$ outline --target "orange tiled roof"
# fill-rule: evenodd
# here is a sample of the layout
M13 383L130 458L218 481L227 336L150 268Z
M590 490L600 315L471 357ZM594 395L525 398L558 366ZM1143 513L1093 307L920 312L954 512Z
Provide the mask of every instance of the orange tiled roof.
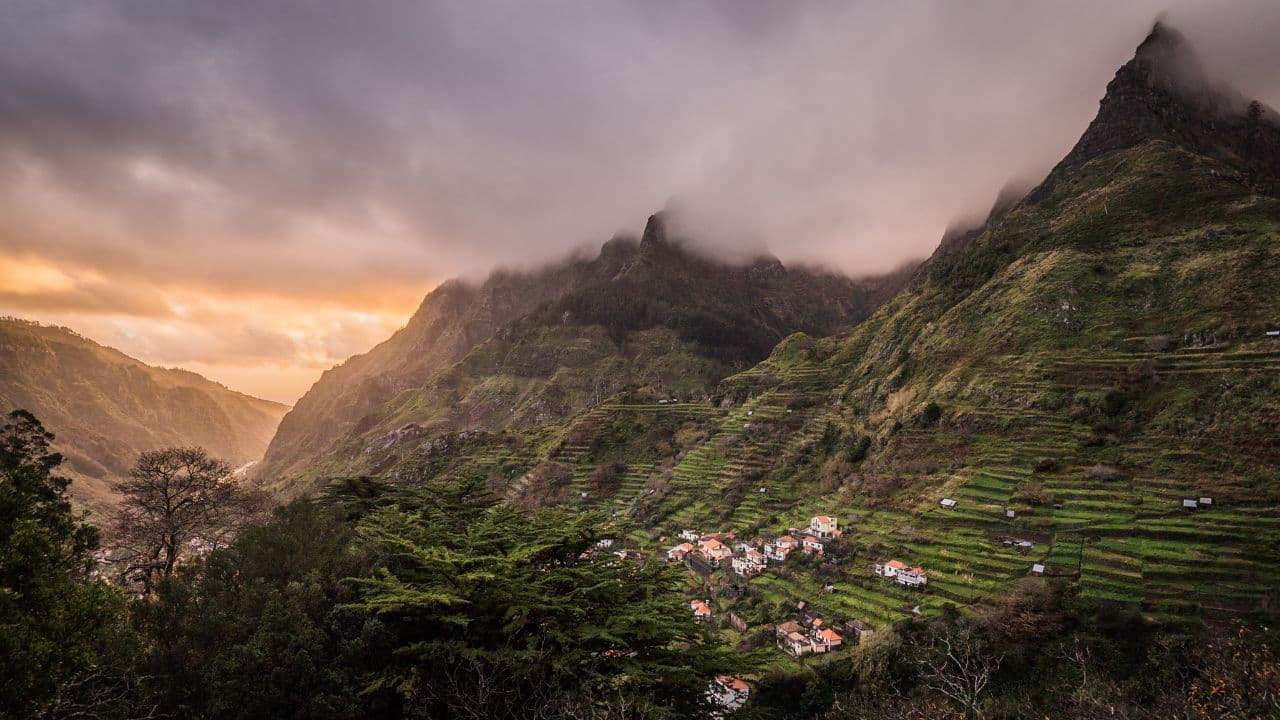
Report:
M726 676L722 675L717 677L717 680L723 685L734 690L748 690L749 686L746 682L736 677Z

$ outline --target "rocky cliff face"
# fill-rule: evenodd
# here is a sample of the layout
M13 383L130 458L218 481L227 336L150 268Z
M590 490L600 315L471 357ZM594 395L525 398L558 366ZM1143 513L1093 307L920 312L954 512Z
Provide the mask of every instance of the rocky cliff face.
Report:
M1275 111L1250 101L1230 87L1214 82L1204 69L1197 54L1179 31L1158 22L1127 64L1121 67L1109 84L1096 116L1060 167L1073 169L1100 155L1157 138L1167 139L1202 154L1231 163L1245 172L1261 173L1273 179L1280 175L1280 129Z

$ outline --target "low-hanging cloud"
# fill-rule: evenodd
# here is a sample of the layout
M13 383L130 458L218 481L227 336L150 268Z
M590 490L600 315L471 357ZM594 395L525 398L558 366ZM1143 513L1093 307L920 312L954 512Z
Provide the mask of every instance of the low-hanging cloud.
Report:
M1040 175L1069 149L1092 115L1105 85L1161 11L1197 45L1209 70L1268 103L1280 106L1280 4L1266 0L1207 5L1183 0L1071 3L883 3L667 2L659 0L318 3L303 0L89 3L66 0L14 0L0 11L0 255L37 259L89 280L77 287L0 293L0 308L38 316L49 308L136 322L152 297L181 307L213 298L275 298L278 309L316 303L333 306L316 349L338 353L368 341L375 313L403 316L422 292L446 277L543 262L626 229L638 231L648 212L675 205L696 241L732 256L768 249L786 261L821 262L855 275L883 271L932 251L949 220L987 206L1006 180ZM176 344L164 361L208 363L196 344L184 354ZM232 338L266 322L229 313ZM102 283L130 284L130 291L108 292ZM298 353L296 342L263 345Z

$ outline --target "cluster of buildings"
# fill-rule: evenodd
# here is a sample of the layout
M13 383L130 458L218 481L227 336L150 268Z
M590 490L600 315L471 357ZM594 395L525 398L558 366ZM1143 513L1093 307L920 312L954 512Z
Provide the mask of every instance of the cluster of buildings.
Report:
M775 638L778 647L794 656L799 656L812 653L819 654L828 652L840 646L843 642L843 637L833 629L826 627L823 618L805 614L796 619L775 626Z
M684 562L688 560L700 560L713 567L719 567L725 560L729 560L733 572L742 577L749 577L762 573L769 561L784 562L794 550L820 556L825 554L828 543L842 536L836 517L824 515L812 517L809 527L803 529L790 528L787 533L762 545L744 542L731 547L725 541L733 542L734 534L702 534L690 529L683 530L678 536L684 541L666 551L667 560L673 562Z
M712 565L718 567L722 561L733 557L733 550L723 542L722 538L732 541L732 534L723 536L717 533L699 536L695 531L686 530L681 533L681 538L688 540L669 549L666 554L669 562L683 562L691 555L697 555Z

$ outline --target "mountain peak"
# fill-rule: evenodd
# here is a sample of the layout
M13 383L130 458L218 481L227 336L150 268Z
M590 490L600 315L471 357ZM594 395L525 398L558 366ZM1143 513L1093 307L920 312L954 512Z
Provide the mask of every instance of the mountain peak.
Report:
M660 211L653 214L648 218L641 240L641 246L654 245L663 245L668 243L668 225L665 213Z
M1210 79L1192 45L1180 32L1163 21L1157 21L1136 50L1133 57L1120 68L1108 85L1096 116L1071 152L1063 160L1059 167L1075 167L1108 152L1135 146L1154 138L1164 138L1194 151L1239 165L1252 162L1247 159L1258 154L1256 128L1243 126L1249 102L1234 89ZM1270 151L1263 147L1262 152L1270 157Z
M1179 96L1183 99L1197 104L1218 99L1222 92L1209 81L1198 55L1183 34L1161 21L1157 21L1144 40L1139 45L1132 60L1117 73L1117 80L1162 88Z

